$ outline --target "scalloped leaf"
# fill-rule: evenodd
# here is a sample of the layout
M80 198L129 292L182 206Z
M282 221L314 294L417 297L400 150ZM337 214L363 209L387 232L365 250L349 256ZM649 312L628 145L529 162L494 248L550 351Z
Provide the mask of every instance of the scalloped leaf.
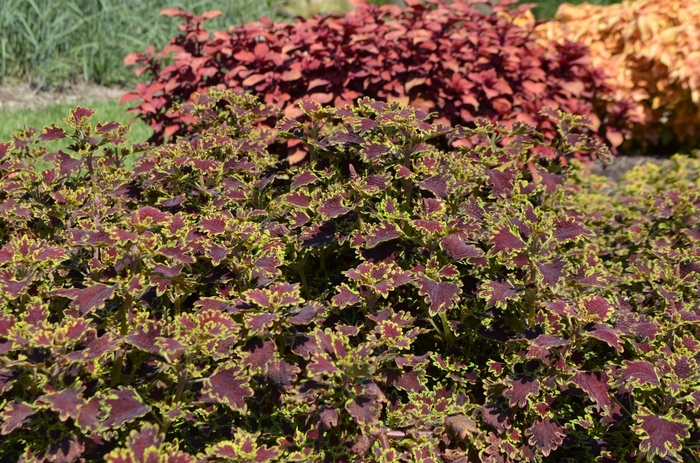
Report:
M425 296L425 300L429 305L429 312L430 316L434 316L439 313L444 313L460 300L461 290L454 282L437 282L423 275L418 275L414 283L418 287L420 296Z
M555 450L563 443L563 439L566 435L563 428L548 417L543 420L538 420L529 428L525 430L525 435L529 437L528 443L540 451L545 457L549 456L551 452Z
M645 407L640 407L640 411L634 417L638 424L633 427L634 431L640 436L641 440L639 446L640 450L646 454L650 460L657 456L662 458L668 455L678 458L678 453L683 447L683 440L691 437L688 428L690 427L681 414L676 412L669 416L659 416L653 413Z
M126 423L130 422L147 414L151 410L148 406L143 404L136 391L130 388L125 388L118 390L111 390L109 396L103 400L104 405L108 406L110 411L108 417L101 423L101 427L106 429L114 427L118 427Z
M234 365L221 365L216 369L215 373L204 381L204 386L202 392L202 397L226 405L234 411L238 411L245 414L247 409L245 399L254 395L253 389L249 387L249 380L246 373L242 367Z

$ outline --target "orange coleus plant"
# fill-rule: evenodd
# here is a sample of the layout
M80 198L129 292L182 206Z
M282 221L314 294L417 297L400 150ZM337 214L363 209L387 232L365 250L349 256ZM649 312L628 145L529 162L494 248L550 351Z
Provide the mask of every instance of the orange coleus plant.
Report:
M606 6L562 4L553 21L537 24L535 32L545 41L582 41L590 47L593 63L604 68L611 82L622 95L631 97L641 105L636 108L642 121L637 127L632 142L646 150L649 144L666 146L671 149L684 149L697 147L700 140L700 75L696 72L700 64L700 2L679 0L639 0ZM529 22L534 24L534 18L529 12L516 19L521 24Z

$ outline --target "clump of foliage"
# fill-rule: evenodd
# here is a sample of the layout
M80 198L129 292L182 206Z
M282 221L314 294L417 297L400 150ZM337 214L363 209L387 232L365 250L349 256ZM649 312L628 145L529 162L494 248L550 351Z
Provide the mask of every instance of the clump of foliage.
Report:
M607 6L596 6L585 3L578 6L564 4L560 6L554 20L539 24L534 32L547 40L564 40L581 41L590 47L593 64L603 67L615 89L636 102L639 122L634 128L632 142L645 149L650 145L686 150L700 146L700 79L696 76L700 62L700 3L677 0L635 0Z
M228 89L260 96L265 102L283 110L287 118L300 115L298 102L308 97L322 104L341 106L363 96L385 101L397 100L426 111L437 111L442 117L435 122L454 125L472 124L478 116L506 123L520 121L540 127L547 138L555 136L556 130L549 120L537 115L543 107L548 106L592 118L595 136L616 148L624 139L632 106L631 101L615 99L602 71L588 65L588 50L581 44L571 42L540 45L529 29L517 26L510 18L509 2L488 3L478 1L410 0L404 10L395 5L374 6L360 1L355 10L341 16L321 16L288 24L264 20L209 34L202 25L209 15L200 16L177 10L169 10L165 13L183 18L182 33L161 50L149 49L142 53L131 53L124 64L138 66L137 72L148 80L123 98L123 102L139 100L134 112L156 131L151 141L162 142L165 137L189 133L191 121L180 108L198 93L206 93L208 88ZM516 16L528 6L523 6L513 12Z
M685 160L665 174L645 172L646 187L632 183L610 197L569 162L575 152L607 152L583 133L589 121L548 108L539 113L557 128L553 141L526 123L507 127L479 118L471 129L429 124L427 112L364 98L343 108L324 108L310 100L300 103L301 117L280 119L277 138L300 140L308 150L307 162L293 167L269 153L274 132L253 129L259 118L272 117L276 110L228 90L197 99L189 109L198 134L161 147L129 146L124 139L126 128L115 123L91 125L92 111L77 107L65 121L69 131L56 126L20 132L0 149L0 454L9 459L118 462L271 461L488 461L638 461L644 458L697 459L700 416L698 306L698 165ZM71 152L48 152L47 143L68 136L74 141ZM441 151L426 141L443 137L462 147ZM123 158L143 150L133 170L124 169ZM673 195L659 194L660 185L674 181ZM34 167L40 158L54 165L40 173Z
M277 11L278 0L237 0L233 1L207 0L150 0L146 2L139 0L2 0L0 4L0 85L15 81L30 82L37 87L56 88L77 81L109 85L134 85L138 82L131 71L122 65L123 57L135 49L144 49L150 44L165 46L177 29L177 21L159 18L156 12L167 7L189 8L199 13L216 8L223 10L221 17L213 20L210 27L223 28L230 24L252 21L262 16L281 18Z

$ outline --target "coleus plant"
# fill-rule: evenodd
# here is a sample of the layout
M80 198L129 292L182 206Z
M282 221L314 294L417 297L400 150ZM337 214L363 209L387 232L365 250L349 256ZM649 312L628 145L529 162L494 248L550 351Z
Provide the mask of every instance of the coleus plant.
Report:
M211 34L204 29L204 22L217 13L212 12L199 16L172 8L160 13L183 18L182 32L161 50L150 49L125 57L125 64L138 66L136 73L146 80L120 100L139 102L131 111L155 129L151 141L161 143L165 138L189 133L193 121L181 107L209 88L227 89L257 95L265 102L282 110L287 118L301 115L298 104L304 98L340 107L362 96L385 101L397 100L425 111L437 111L440 115L435 122L451 125L470 125L479 117L511 124L518 121L538 126L549 140L555 136L555 127L538 113L545 105L589 117L593 122L591 128L596 138L617 147L628 132L634 104L630 100L616 99L602 71L589 65L588 49L582 44L573 42L540 44L532 34L532 29L515 25L511 15L517 16L528 8L526 4L511 12L508 8L512 1L489 2L474 1L410 0L403 9L395 5L377 6L358 1L354 11L338 16L320 16L288 23L267 20L238 26Z
M587 119L547 108L538 115L557 128L552 141L534 127L519 122L511 128L479 118L470 129L428 124L428 112L365 98L342 108L324 108L310 99L300 104L301 117L280 119L276 137L304 144L307 162L291 167L270 151L274 133L254 128L260 118L275 117L275 109L227 90L198 98L186 109L199 131L164 146L129 145L119 123L91 124L92 111L79 107L59 126L17 132L13 140L0 146L0 452L6 459L119 462L270 461L618 461L698 459L698 407L697 256L680 256L680 248L697 239L695 187L670 198L649 188L642 197L607 195L570 158L588 150L607 157L606 147L585 135ZM655 186L675 177L680 189L698 180L696 170L677 169L655 179ZM54 139L72 137L70 153L47 149ZM441 137L463 146L442 151L428 141ZM124 162L138 155L132 170Z
M638 103L637 110L640 116L633 128L633 135L627 144L631 147L690 150L698 147L700 140L699 110L700 106L700 82L697 78L697 70L700 58L697 51L700 46L700 3L677 0L638 0L602 6L586 4L579 5L561 4L554 20L538 24L533 33L543 38L543 42L570 40L580 41L590 46L592 63L602 66L617 92L628 96ZM534 17L525 13L518 21L534 23Z

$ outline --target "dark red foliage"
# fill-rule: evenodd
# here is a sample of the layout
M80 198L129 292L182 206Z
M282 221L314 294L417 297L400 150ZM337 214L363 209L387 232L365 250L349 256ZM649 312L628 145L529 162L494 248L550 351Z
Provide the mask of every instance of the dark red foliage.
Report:
M610 140L614 148L621 142L620 131L627 133L625 120L633 103L615 99L602 71L589 66L588 49L580 43L553 43L548 47L539 46L528 29L514 25L508 11L509 0L495 4L473 0L409 0L404 10L394 5L377 6L359 2L355 11L339 16L321 16L289 23L275 23L267 19L210 34L203 27L204 17L177 10L166 10L163 14L184 18L183 32L162 49L129 54L124 64L138 66L137 74L147 76L148 81L122 98L122 102L139 101L133 111L156 131L151 141L162 142L164 138L189 133L195 120L184 111L196 92L204 93L213 86L256 95L278 108L288 117L300 116L299 102L307 98L321 104L343 105L364 96L384 101L398 100L426 111L437 111L440 116L435 120L449 125L470 124L479 116L510 123L520 121L539 126L550 139L556 128L537 113L546 106L590 117L600 138ZM380 155L385 146L375 145L366 147L368 156ZM499 185L507 186L507 177L492 179Z

